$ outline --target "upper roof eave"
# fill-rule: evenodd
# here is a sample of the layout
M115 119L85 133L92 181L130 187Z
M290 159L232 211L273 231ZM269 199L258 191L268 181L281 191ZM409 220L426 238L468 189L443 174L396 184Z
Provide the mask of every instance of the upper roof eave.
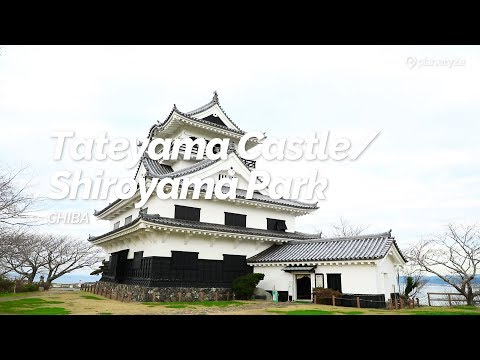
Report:
M148 137L151 139L153 135L154 130L163 128L169 122L174 119L173 115L175 114L180 116L180 120L182 117L195 123L206 125L212 128L212 129L216 129L226 131L240 135L244 135L245 131L238 129L229 128L229 127L217 124L204 120L193 117L187 114L180 111L174 105L174 107L165 121L161 123L152 126L149 131ZM254 141L253 139L249 141Z
M214 94L212 100L208 103L198 108L191 111L186 112L185 114L189 116L192 116L198 114L207 110L217 105L225 116L237 130L241 130L238 126L227 114L220 104L218 95L217 91L214 91Z
M139 216L129 224L119 227L99 236L89 237L88 241L96 241L134 226L141 220L149 223L171 227L185 228L227 233L235 233L241 235L249 235L256 236L279 239L279 241L289 241L293 239L308 239L317 235L313 234L308 234L297 232L290 233L290 232L275 231L271 230L232 226L228 225L202 222L193 221L162 217L157 214L149 214L139 213Z

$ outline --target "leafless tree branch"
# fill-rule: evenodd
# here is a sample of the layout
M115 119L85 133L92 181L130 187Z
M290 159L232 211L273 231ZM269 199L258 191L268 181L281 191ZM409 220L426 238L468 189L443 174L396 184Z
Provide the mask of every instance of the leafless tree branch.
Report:
M363 233L369 226L363 225L356 225L352 224L350 220L346 219L347 218L340 217L337 223L331 224L329 233L328 231L326 236L333 237L346 237L357 236Z
M33 176L29 176L29 178L24 180L28 167L22 167L18 170L12 170L1 166L0 171L0 226L4 227L9 226L26 226L34 224L38 219L33 212L42 199L29 192Z
M480 228L476 225L460 225L451 223L446 226L444 233L430 236L428 239L420 241L409 249L407 256L409 260L412 264L425 271L436 275L445 282L453 287L466 298L467 304L472 305L476 296L480 296L480 288L476 288L476 277L480 262Z

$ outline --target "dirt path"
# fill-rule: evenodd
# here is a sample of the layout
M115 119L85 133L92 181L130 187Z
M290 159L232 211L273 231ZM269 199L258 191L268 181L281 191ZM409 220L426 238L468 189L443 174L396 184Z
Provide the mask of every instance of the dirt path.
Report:
M231 303L227 306L220 306L222 302L215 304L215 302L210 303L206 306L194 303L153 303L123 302L109 299L83 291L65 291L53 289L48 291L32 293L24 296L0 298L0 302L19 300L27 298L39 298L48 301L56 301L51 306L63 308L73 315L92 315L96 314L113 315L215 315L274 315L289 311L308 312L319 312L323 314L331 314L335 313L346 314L356 314L363 313L370 314L381 313L385 314L385 310L346 308L321 305L316 305L309 303L300 303L253 301L239 301Z

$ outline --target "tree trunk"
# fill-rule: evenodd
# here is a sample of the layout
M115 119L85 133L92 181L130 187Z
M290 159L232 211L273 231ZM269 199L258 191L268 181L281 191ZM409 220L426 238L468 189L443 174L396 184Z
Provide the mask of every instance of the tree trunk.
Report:
M28 275L27 282L28 280L28 284L32 284L36 275L36 271L32 271L32 273Z
M473 306L474 304L474 296L471 288L467 290L466 297L467 305Z

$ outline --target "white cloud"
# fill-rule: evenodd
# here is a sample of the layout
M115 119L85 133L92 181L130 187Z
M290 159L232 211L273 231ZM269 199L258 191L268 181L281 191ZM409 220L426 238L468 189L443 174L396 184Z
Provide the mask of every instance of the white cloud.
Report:
M440 230L441 224L450 221L475 221L480 209L480 146L478 142L480 107L477 100L480 72L480 47L449 46L327 47L231 46L7 46L0 56L0 160L13 166L29 163L36 174L37 192L47 192L51 173L58 170L80 165L90 174L93 168L107 168L113 173L124 171L121 164L95 162L74 164L66 159L61 162L53 162L54 141L50 137L53 130L74 128L78 135L107 131L114 137L144 137L152 124L158 119L163 121L175 102L181 110L189 110L207 102L213 90L219 90L221 105L242 129L266 131L269 137L298 136L313 131L335 130L342 134L348 132L354 138L369 131L381 130L381 134L358 161L288 163L289 173L306 177L311 167L317 168L330 180L327 197L316 214L298 218L298 229L306 231L325 226L341 216L370 225L370 231L383 231L392 228L400 243L406 243L424 234ZM436 66L409 69L406 63L408 57L440 59L465 59L465 65L451 68ZM89 211L101 207L101 202L63 201L55 203L57 207ZM93 224L72 229L79 237L103 231L103 224ZM268 163L272 173L285 176L285 162ZM72 231L69 227L57 227L58 231Z

